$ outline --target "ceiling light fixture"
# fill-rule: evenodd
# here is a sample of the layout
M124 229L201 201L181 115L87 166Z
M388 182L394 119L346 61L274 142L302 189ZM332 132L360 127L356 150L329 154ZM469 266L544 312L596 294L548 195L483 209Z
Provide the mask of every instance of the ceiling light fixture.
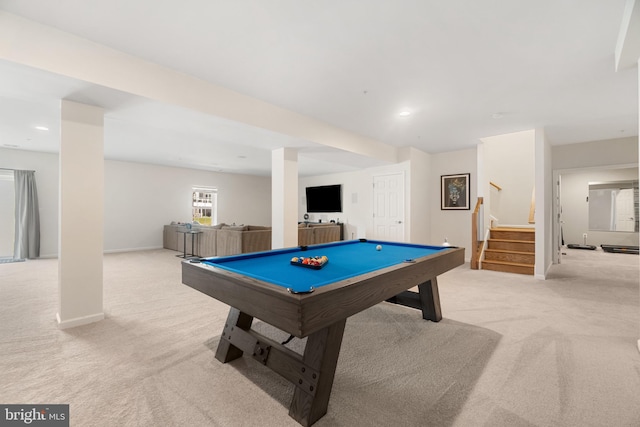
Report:
M407 116L411 115L411 112L407 110L404 110L399 113L399 116L403 117L407 117Z
M49 128L45 126L35 126L36 131L37 130L44 131L49 131Z

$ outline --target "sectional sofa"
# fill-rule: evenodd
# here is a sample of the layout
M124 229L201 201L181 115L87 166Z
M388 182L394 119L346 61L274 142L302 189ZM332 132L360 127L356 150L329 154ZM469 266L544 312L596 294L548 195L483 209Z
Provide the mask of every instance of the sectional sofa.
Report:
M203 226L193 225L192 230L202 232L196 235L186 237L187 253L191 253L191 237L195 238L194 251L196 256L205 257L231 255L252 252L263 251L271 249L271 227L244 225L240 226L221 224L213 226ZM163 242L163 248L184 252L184 234L179 232L186 230L186 225L182 224L164 225Z
M194 255L201 257L223 256L270 250L272 246L272 230L270 226L238 225L219 224L214 226L208 226L192 225L192 230L201 232L196 235L186 235L187 254L191 254L191 239L194 238ZM298 245L311 245L341 240L341 225L329 223L323 224L300 223L298 230ZM184 252L185 235L179 231L186 231L186 224L172 224L164 226L163 241L163 248Z

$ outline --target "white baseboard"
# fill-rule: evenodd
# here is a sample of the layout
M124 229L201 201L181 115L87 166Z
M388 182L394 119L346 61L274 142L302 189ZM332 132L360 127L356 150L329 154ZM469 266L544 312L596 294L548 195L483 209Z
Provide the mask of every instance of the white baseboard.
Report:
M55 315L58 323L58 329L66 329L84 325L97 322L102 320L106 317L103 312L87 316L80 317L68 320L61 321L59 312Z
M131 252L151 250L163 249L163 246L152 246L150 247L130 248L118 249L104 250L103 253L106 254L114 253ZM39 259L57 259L59 254L55 253L51 254L40 255Z
M103 254L118 253L132 252L143 251L152 250L163 249L163 246L153 246L149 247L127 248L120 249L116 249L104 250Z

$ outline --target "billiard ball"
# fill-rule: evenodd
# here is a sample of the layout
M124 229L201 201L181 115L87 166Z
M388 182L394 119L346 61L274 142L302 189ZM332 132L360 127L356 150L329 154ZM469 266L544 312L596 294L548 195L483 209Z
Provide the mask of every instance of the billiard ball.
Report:
M381 245L377 245L376 248L377 251L379 251L383 248L382 247Z

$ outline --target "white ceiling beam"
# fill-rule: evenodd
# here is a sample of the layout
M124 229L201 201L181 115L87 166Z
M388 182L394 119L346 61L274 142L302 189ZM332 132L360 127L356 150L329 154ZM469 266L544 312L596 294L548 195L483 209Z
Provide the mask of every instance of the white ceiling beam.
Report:
M637 66L640 55L640 0L627 0L624 12L615 52L616 71Z
M155 64L59 30L0 10L0 59L13 62L144 97L165 103L179 106L327 146L387 162L397 162L397 149L382 142L341 129L318 120L233 91L180 72Z

